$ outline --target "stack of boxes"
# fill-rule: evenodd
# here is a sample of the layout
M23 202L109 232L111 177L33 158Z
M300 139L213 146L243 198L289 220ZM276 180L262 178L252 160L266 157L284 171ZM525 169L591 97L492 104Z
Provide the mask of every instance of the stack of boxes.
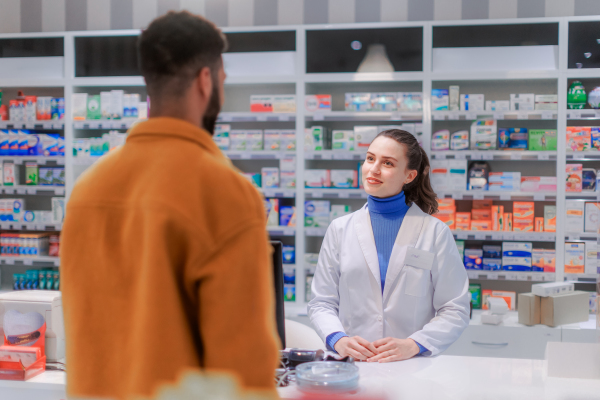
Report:
M391 129L399 129L404 130L414 135L420 142L422 134L422 124L418 123L406 123L399 125L363 126L356 126L351 130L331 130L323 126L315 126L305 129L305 151L335 150L354 151L362 150L366 151L371 143L380 132Z
M276 188L287 189L296 189L296 176L295 172L296 168L296 157L290 155L280 159L280 167L263 167L260 173L242 173L252 184L255 188L272 189Z
M576 193L585 192L596 192L600 190L600 186L598 184L598 178L600 178L599 170L591 168L583 168L583 164L566 164L566 184L565 188L566 192L572 192Z
M351 206L347 205L332 205L328 200L310 200L305 202L305 208L304 225L305 227L324 228L328 227L331 221L337 218L350 214L352 210Z
M385 93L345 93L345 110L353 112L382 111L400 111L415 112L422 111L422 92L387 92Z
M226 124L218 124L215 128L215 132L213 138L222 151L260 151L264 150L275 151L295 151L296 147L296 139L295 130L232 130L230 125Z

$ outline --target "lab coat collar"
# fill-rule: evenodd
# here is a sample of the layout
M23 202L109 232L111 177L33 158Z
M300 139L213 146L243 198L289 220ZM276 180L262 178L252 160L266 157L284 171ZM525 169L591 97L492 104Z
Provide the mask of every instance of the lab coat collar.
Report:
M406 213L393 247L386 275L386 283L383 294L378 289L376 294L383 304L390 294L394 286L395 280L404 266L404 259L406 255L407 246L415 246L422 230L425 214L417 205L413 204ZM370 270L377 282L377 288L381 288L380 268L379 266L376 246L367 204L357 213L354 226L360 246Z

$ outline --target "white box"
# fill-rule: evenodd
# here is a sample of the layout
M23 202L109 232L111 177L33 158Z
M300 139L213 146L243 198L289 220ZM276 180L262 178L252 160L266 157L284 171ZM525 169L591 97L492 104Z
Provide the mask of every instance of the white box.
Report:
M280 130L280 149L283 151L296 151L296 130Z
M354 141L355 143L355 134L353 130L332 130L332 150L336 150L353 151L355 148Z
M87 101L88 93L73 93L72 96L73 112L72 110L73 119L78 120L85 120L87 115Z
M449 106L449 91L445 89L432 89L431 102L431 107L432 111L447 111Z
M598 244L595 242L591 242L587 241L589 242L585 242L585 250L586 254L585 261L585 274L597 274L597 267L598 263L597 260Z
M584 203L580 201L572 200L565 200L566 210L566 232L584 232Z
M295 172L296 170L296 156L294 155L286 155L286 156L280 159L280 171L283 172Z
M296 187L296 173L292 171L281 171L280 174L280 187L283 189L295 189Z
M279 188L279 168L262 167L261 172L262 188Z
M338 188L358 188L358 170L345 170L335 169L330 171L331 187Z
M502 242L502 257L527 257L532 258L532 250L533 250L531 242Z
M483 94L461 94L460 97L460 111L483 111L485 103L484 96Z
M574 291L574 284L571 282L551 282L547 283L533 284L532 287L532 294L542 297L546 297L558 294L566 293Z
M251 151L260 151L264 149L263 132L262 130L246 130L246 150Z
M528 110L533 110L535 102L535 94L510 94L510 101L511 111Z
M443 160L431 159L430 162L430 182L434 191L439 192L449 189L448 174L449 167L448 160Z
M353 112L361 112L370 111L371 103L371 93L345 93L345 110Z
M504 319L504 315L498 314L493 314L489 311L485 311L481 313L481 320L482 324L497 325L499 325Z
M558 110L558 103L536 103L535 106L535 110L541 110L539 111L550 110Z
M431 143L431 151L438 151L449 150L450 146L450 131L447 129L444 129L436 131L432 134Z
M371 108L370 106L371 111L380 111L382 112L397 111L397 100L396 93L372 93L371 96Z
M497 125L495 120L476 120L471 125L470 137L471 149L474 150L495 150L497 146Z
M263 137L264 143L264 150L275 151L279 151L281 148L281 136L279 130L272 130L268 129L264 131Z
M448 171L447 180L449 187L453 189L460 190L466 190L467 184L467 160L447 160Z
M230 145L229 149L233 151L247 151L247 134L245 130L231 130L229 135L230 139Z
M398 111L413 112L422 111L422 99L423 97L422 92L399 92L396 94L397 98Z
M123 102L124 90L110 90L111 104L111 119L121 119L123 116Z
M460 98L459 94L460 88L458 85L452 85L450 86L449 87L449 103L448 110L451 111L457 111L459 110Z
M592 202L585 202L585 213L584 226L585 232L590 232L597 233L600 226L600 203Z
M296 95L273 95L273 113L296 113Z
M52 213L52 223L59 224L63 222L65 215L65 197L52 197L51 201Z
M565 242L564 265L564 273L585 273L585 243L581 242Z
M536 96L535 94L535 102L538 103L557 103L558 101L558 95L541 94L537 94Z
M305 188L327 188L331 186L330 174L330 170L322 169L306 169L305 172Z
M510 101L506 100L490 101L489 100L484 103L486 103L485 110L490 112L509 111L510 109Z
M367 149L375 138L379 132L377 126L354 126L355 144L355 148L358 150L363 149Z
M112 101L111 92L106 91L104 92L100 92L101 105L101 109L102 119L109 119L111 118L112 110Z

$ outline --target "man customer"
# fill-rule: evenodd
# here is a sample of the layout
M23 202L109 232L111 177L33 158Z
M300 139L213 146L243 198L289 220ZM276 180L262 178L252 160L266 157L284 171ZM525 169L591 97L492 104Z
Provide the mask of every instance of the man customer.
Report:
M212 139L216 119L223 103L225 75L221 56L226 47L226 38L210 21L186 12L171 12L153 21L139 37L138 48L140 66L151 102L150 118L130 129L126 144L100 160L79 178L68 203L61 241L61 275L66 335L68 372L67 389L68 396L125 398L150 395L159 384L175 381L184 370L218 370L234 373L244 388L274 391L273 375L278 356L274 316L272 272L263 201L259 194L222 154Z

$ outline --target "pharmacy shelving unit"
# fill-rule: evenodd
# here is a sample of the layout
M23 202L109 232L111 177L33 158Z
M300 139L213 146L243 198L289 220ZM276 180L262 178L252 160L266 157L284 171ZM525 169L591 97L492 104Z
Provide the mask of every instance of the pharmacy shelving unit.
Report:
M557 229L555 233L538 233L453 231L457 239L479 241L526 240L556 248L556 273L509 273L505 271L469 271L471 279L483 282L494 280L503 281L508 290L512 282L521 282L573 279L592 279L594 276L567 276L563 273L565 240L594 240L598 235L581 232L565 233L565 199L596 200L596 194L566 194L564 185L566 161L600 162L600 153L590 152L579 154L566 153L565 133L568 123L600 121L600 110L566 110L567 86L572 79L588 79L591 83L600 76L600 67L577 69L570 64L570 27L583 22L600 23L600 19L592 17L566 17L562 18L381 23L239 28L224 29L234 43L234 36L270 33L281 38L294 38L281 49L267 49L264 55L284 60L285 69L275 71L266 63L263 70L249 68L251 73L243 74L235 63L244 58L243 49L224 58L228 74L225 105L218 122L246 129L295 129L297 134L296 163L297 189L262 189L265 197L276 197L296 206L298 227L269 227L271 236L296 245L296 306L306 309L304 253L318 251L325 229L303 227L304 200L327 199L340 204L351 204L355 210L365 202L366 196L360 189L306 189L303 184L306 168L355 168L364 157L364 151L304 151L304 129L316 124L338 129L348 129L355 125L395 125L407 123L422 123L422 144L432 159L484 160L494 164L494 170L519 170L535 175L556 175L559 183L557 193L470 192L463 189L440 190L439 196L463 200L492 199L498 201L528 200L557 206ZM5 92L5 103L17 89L26 90L26 94L57 93L65 96L65 121L37 121L32 129L64 131L66 143L66 179L65 196L69 196L78 175L95 162L95 158L74 158L72 151L74 138L95 137L109 130L127 131L137 120L109 120L75 121L71 118L73 92L97 93L101 90L123 89L130 93L146 94L143 79L128 68L137 30L116 30L55 33L0 34L0 46L13 39L57 39L62 45L54 54L42 49L40 55L29 54L21 60L0 58L0 86ZM555 33L552 45L556 59L552 68L521 62L533 58L517 57L507 62L498 43L486 43L482 35L444 35L450 38L462 37L464 48L492 49L495 68L472 66L470 70L440 68L440 33L448 29L509 28L517 31L522 27L535 27L546 24ZM494 118L501 127L553 128L558 130L557 151L545 152L488 151L434 152L429 151L432 132L438 129L467 129L473 119ZM387 44L389 57L395 63L399 57L416 63L389 73L355 73L348 69L328 70L314 57L320 45L333 44L335 40L319 40L319 36L360 34L367 43L370 36L386 32L377 38ZM431 111L431 89L445 88L449 85L459 85L462 93L486 93L486 99L508 99L508 93L545 93L558 95L558 111L490 112ZM423 91L423 112L346 112L340 104L344 92L372 92L401 91ZM296 94L297 108L296 113L258 114L249 112L249 94ZM277 165L284 152L230 152L226 153L241 170ZM334 95L332 112L306 112L304 105L307 94L330 94ZM131 51L115 53L89 41L104 40L125 43ZM411 51L396 55L393 42L409 46ZM14 122L0 121L0 129L20 127ZM111 69L103 60L119 57ZM335 51L325 54L321 48L321 58L331 58ZM3 288L10 284L3 269ZM82 65L86 66L92 72L81 74ZM29 68L17 68L25 62Z

